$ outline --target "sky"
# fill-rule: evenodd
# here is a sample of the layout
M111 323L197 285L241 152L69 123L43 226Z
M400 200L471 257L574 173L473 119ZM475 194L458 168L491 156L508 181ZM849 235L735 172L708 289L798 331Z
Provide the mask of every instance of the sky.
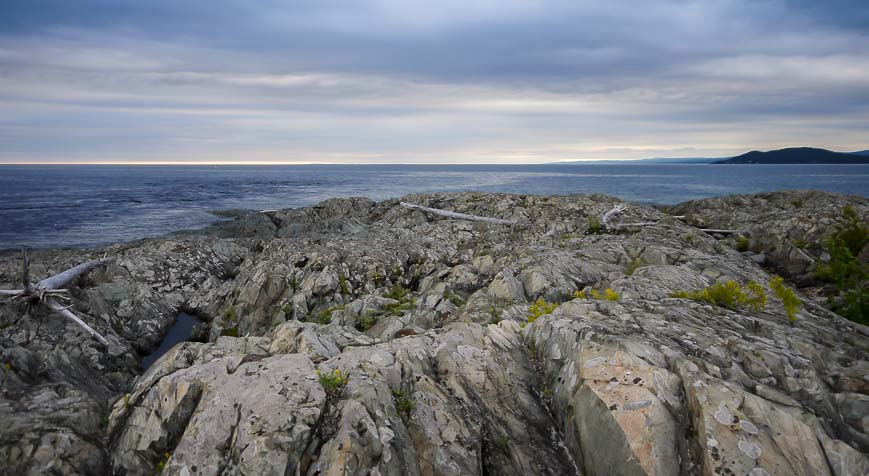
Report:
M212 0L3 0L0 4L0 163L542 163L571 160L661 157L726 157L752 150L811 145L842 151L869 149L869 0L622 0L609 2L572 0L314 0L292 1Z

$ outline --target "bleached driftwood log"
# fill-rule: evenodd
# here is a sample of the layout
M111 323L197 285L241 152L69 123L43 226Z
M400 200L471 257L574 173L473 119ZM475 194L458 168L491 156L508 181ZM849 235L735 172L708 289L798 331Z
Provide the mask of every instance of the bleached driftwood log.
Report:
M626 205L622 204L617 204L611 209L604 213L601 217L601 224L605 227L608 225L609 221L621 214L626 209Z
M69 310L70 306L64 306L55 299L69 299L64 295L69 290L61 288L77 277L91 270L110 262L112 258L104 258L88 261L62 272L42 280L35 284L31 284L29 268L30 261L25 248L22 252L23 256L23 265L22 278L23 290L0 290L0 295L11 296L11 300L15 301L26 302L32 305L44 304L53 311L83 327L89 334L107 346L108 341L76 315Z
M626 205L622 204L618 204L606 212L601 217L601 224L606 228L615 228L636 227L657 225L660 221L655 221L631 223L627 223L611 225L608 223L626 210ZM700 231L712 234L712 233L731 234L740 233L740 230L717 229L705 228L700 228ZM684 219L684 216L673 216L670 218Z
M423 206L404 202L400 202L401 206L406 208L419 210L437 215L444 216L450 218L462 220L483 222L502 225L516 225L515 221L489 217L483 217L471 215Z

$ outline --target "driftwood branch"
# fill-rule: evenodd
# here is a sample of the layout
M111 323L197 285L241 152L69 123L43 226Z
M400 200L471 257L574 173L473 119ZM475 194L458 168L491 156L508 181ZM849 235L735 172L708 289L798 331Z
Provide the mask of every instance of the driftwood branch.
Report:
M30 260L25 248L22 252L22 283L25 289L17 290L0 290L0 296L12 296L11 301L23 301L33 305L43 304L53 311L83 327L89 334L107 346L108 341L76 315L70 311L71 306L64 306L55 299L69 300L69 296L64 295L70 291L62 288L77 277L109 262L111 258L103 258L86 262L40 281L34 286L30 281Z
M36 290L55 290L67 284L80 275L105 264L112 260L109 258L103 258L83 263L41 281L36 286Z
M444 210L422 206L404 202L400 202L401 206L406 208L419 210L437 215L455 219L471 221L476 221L502 225L516 225L515 221L489 217L482 217Z
M108 346L108 341L102 336L82 320L70 311L68 307L63 306L52 298L48 298L44 301L49 307L59 314L73 321L90 333L90 335L97 339L104 344Z
M622 204L617 204L611 209L604 213L601 217L601 224L606 227L609 221L621 214L626 209L626 205Z

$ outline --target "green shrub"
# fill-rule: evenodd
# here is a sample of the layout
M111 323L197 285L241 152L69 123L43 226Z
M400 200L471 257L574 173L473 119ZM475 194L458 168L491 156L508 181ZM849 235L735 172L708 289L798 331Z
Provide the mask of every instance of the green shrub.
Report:
M783 279L779 276L775 276L770 280L769 285L772 290L774 295L782 301L788 319L792 322L796 320L796 314L801 307L801 303L799 299L792 290L783 284Z
M359 318L356 322L355 326L358 331L364 332L370 329L376 324L378 316L374 313L370 313L367 315Z
M349 381L349 373L343 373L336 369L330 373L321 373L319 369L316 372L319 382L326 392L328 397L333 397L339 395L340 393Z
M306 321L320 324L327 325L331 323L332 317L332 313L339 308L331 306L326 308L315 314L309 315Z
M293 315L293 308L292 304L288 303L282 306L281 309L287 320L292 319Z
M347 294L351 294L351 290L348 284L348 282L346 278L342 275L340 275L339 278L339 289L341 293L347 295Z
M395 284L385 296L386 297L400 301L404 300L410 291L399 284Z
M588 225L586 230L586 234L606 234L606 227L602 224L598 218L593 216L588 216Z
M617 301L620 299L620 295L616 292L614 291L610 288L606 288L604 291L604 299L611 301Z
M528 309L530 315L528 318L527 323L531 323L540 317L544 315L550 314L558 307L558 303L550 303L546 302L543 298L538 298L535 302L530 305Z
M869 267L859 262L856 258L869 241L869 228L861 222L855 210L847 205L843 210L843 223L836 227L833 233L824 240L824 247L830 256L829 262L818 266L816 272L817 279L835 284L839 296L830 296L829 301L830 307L840 315L856 322L869 323L869 273Z
M456 294L451 292L447 292L446 297L451 303L457 307L461 307L465 302L460 296Z
M402 415L408 417L416 405L416 401L408 396L404 395L399 389L393 392L394 404L397 411Z
M229 306L224 309L222 313L222 317L226 320L232 322L236 322L237 320L237 313L236 311L233 307Z
M862 223L855 209L850 206L845 206L843 210L843 224L838 226L835 233L836 238L844 242L853 255L858 255L863 248L869 241L869 227Z
M584 291L580 290L575 290L573 294L573 297L576 299L587 299L587 296Z
M745 252L749 250L749 246L750 242L748 238L743 236L739 236L736 238L735 249L740 252Z
M716 283L706 288L693 291L679 291L672 293L669 297L689 299L731 309L737 309L741 307L747 307L756 311L762 310L766 303L766 294L762 287L754 281L750 281L743 287L738 282L731 280L724 283Z

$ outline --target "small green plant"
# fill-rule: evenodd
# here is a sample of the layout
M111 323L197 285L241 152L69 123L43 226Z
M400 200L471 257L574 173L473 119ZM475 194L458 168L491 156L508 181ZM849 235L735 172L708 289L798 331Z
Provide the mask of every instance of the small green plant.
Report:
M340 275L339 278L339 289L341 293L346 295L351 294L351 290L348 284L348 282L346 278L342 275Z
M376 313L370 313L365 316L360 317L356 322L355 326L358 331L364 332L372 328L376 323L378 317Z
M573 297L576 299L587 299L587 296L585 292L581 290L575 290L573 294Z
M464 301L460 296L456 294L451 292L447 292L446 297L451 303L457 307L461 307L465 302Z
M226 320L232 322L236 322L238 318L236 310L233 307L229 306L224 309L222 313L222 317Z
M294 293L295 291L298 287L300 283L297 277L297 273L295 267L292 274L288 276L287 277L287 283L291 290L292 289Z
M620 299L620 295L616 292L610 288L606 288L604 291L604 299L611 301L617 301Z
M330 324L332 319L332 313L339 308L331 306L326 308L315 314L309 315L306 321L319 324L326 325Z
M292 304L288 303L282 306L281 309L287 320L292 319L293 315L293 308Z
M507 436L503 436L499 438L494 442L496 448L501 451L505 452L509 450L509 439Z
M398 412L407 418L416 406L416 401L408 396L403 394L401 390L397 390L393 392L393 398L395 407Z
M740 252L745 252L749 250L750 241L747 237L743 236L739 236L736 238L735 249Z
M692 244L694 240L695 236L694 235L690 233L687 233L682 236L682 237L687 243Z
M160 461L158 461L155 467L157 474L162 474L168 465L171 458L171 454L167 452L163 454L163 456Z
M567 240L571 239L578 238L578 235L574 233L569 233L567 234L563 234L559 237L563 240Z
M400 301L404 300L410 291L399 284L395 284L385 296L386 297Z
M315 371L319 382L326 392L328 397L334 397L340 395L349 380L349 373L342 373L339 369L335 369L333 372L323 373L319 370Z
M529 306L528 310L530 314L527 320L527 323L531 323L540 317L544 315L550 314L558 307L558 303L550 303L546 302L543 298L539 298Z
M706 288L693 291L678 291L670 294L670 297L688 299L731 309L736 309L742 307L747 307L753 310L761 310L766 302L766 295L762 287L753 281L749 281L745 286L741 286L738 282L731 280L724 283L716 283Z
M382 275L378 272L375 272L372 278L375 284L375 285L379 285L384 279Z
M625 270L625 274L629 276L634 274L635 271L641 267L645 266L645 262L641 258L637 257L632 257Z
M502 319L500 310L494 306L489 307L489 313L492 318L492 324L498 324Z
M770 280L769 285L772 290L774 295L782 301L788 319L792 322L796 321L796 315L802 305L799 299L792 290L783 284L783 279L779 276L775 276Z
M593 216L588 216L588 225L586 230L586 234L606 234L606 227L602 224L598 218Z
M745 299L745 304L752 310L756 312L761 311L766 306L767 298L764 288L758 283L754 281L748 281L745 286L749 291Z
M128 393L123 396L124 407L127 408L129 407L130 401L130 393L129 395Z
M589 297L592 299L596 300L600 300L601 299L601 295L600 292L594 289L591 289L589 292Z

